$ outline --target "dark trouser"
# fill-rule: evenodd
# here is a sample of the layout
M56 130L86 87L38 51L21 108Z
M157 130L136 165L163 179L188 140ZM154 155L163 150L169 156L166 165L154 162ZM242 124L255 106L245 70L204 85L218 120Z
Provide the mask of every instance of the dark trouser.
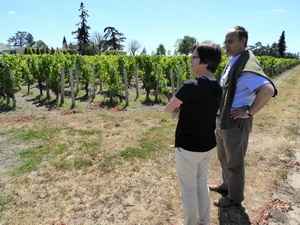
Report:
M223 184L224 188L228 190L228 197L237 203L241 203L244 199L244 182L245 184L244 160L248 144L248 140L252 125L252 118L247 119L237 119L234 128L228 129L220 129L217 124L216 132L216 136L218 157L220 161L222 169Z

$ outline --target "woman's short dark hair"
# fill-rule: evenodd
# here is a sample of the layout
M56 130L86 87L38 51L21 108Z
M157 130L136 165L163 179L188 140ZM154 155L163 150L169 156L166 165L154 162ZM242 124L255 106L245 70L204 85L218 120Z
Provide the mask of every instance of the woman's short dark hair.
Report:
M245 39L245 47L247 46L248 38L248 33L246 29L244 27L240 26L235 26L234 29L237 34L238 34L239 40Z
M200 64L202 63L207 64L207 69L214 73L217 69L217 68L221 61L221 50L220 46L210 41L206 41L199 44L194 45L193 48L193 52L196 48L199 57L200 59Z

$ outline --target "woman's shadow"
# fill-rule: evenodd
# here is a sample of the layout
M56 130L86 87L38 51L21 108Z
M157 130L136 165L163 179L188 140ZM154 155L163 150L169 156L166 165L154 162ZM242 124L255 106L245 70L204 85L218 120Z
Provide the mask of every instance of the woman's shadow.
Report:
M248 215L246 212L245 208L241 206L242 207L237 207L221 208L221 206L218 210L219 225L251 225L251 223Z

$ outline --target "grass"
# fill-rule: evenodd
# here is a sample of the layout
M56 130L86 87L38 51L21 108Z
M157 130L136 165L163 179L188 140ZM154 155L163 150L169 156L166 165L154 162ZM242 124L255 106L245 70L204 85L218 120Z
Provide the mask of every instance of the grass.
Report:
M44 161L48 161L63 153L66 147L65 145L57 144L59 145L51 146L46 144L44 145L40 145L36 147L30 148L27 149L19 153L18 156L21 162L11 173L15 176L23 175L24 173L28 173L30 172L38 169L40 164Z
M134 146L128 147L115 154L109 154L104 157L98 164L98 166L104 173L112 171L117 165L121 165L124 160L131 160L135 159L142 160L146 160L157 157L157 153L161 154L165 153L168 149L169 137L168 139L170 129L166 127L158 127L150 129L143 135L139 142L138 146Z
M110 172L117 166L119 166L125 161L135 160L143 161L156 158L164 154L170 150L169 146L170 142L170 138L172 137L174 130L174 122L169 119L165 119L170 115L161 114L160 126L151 128L141 135L141 137L136 145L129 146L122 150L116 153L107 155L98 163L98 167L99 167L103 173Z
M2 193L0 191L0 219L1 219L3 211L5 210L7 204L9 204L9 203L12 199L11 200L11 196L7 195L8 194Z
M299 136L300 134L300 124L292 124L286 127L286 128L288 132L289 135L295 136Z
M299 135L299 126L297 123L297 117L300 112L298 107L300 103L298 98L300 85L299 74L291 72L290 76L284 79L282 83L278 86L279 94L276 98L272 99L268 105L256 116L254 122L254 131L251 135L256 144L249 144L249 148L247 154L247 159L250 162L246 169L248 180L252 180L256 179L255 183L248 187L251 192L255 193L255 190L270 190L281 184L286 180L288 172L288 168L285 163L293 158L295 149L297 149L295 140ZM263 171L261 174L257 173L258 170Z
M78 155L78 157L70 159L58 160L52 161L51 164L52 165L57 169L62 170L73 170L73 169L77 170L84 169L93 165L94 163L92 160L88 159L80 158Z
M166 140L168 140L168 133L166 128L162 127L156 127L158 128L153 128L146 132L139 142L140 147L128 147L120 152L120 156L125 159L138 158L144 159L148 159L149 158L155 154L155 152L162 151L167 149L167 144Z
M38 142L39 146L30 147L20 152L18 156L20 164L13 169L11 173L12 175L17 176L39 169L40 164L45 161L59 169L82 169L91 166L95 157L99 152L101 144L101 130L95 130L75 129L67 127L52 127L48 124L42 127L38 124L34 124L32 128L25 128L11 129L9 132L15 139L28 144Z
M142 106L140 99L127 107L133 111L117 112L103 109L81 114L63 116L59 115L58 122L48 123L46 130L36 124L29 128L18 129L18 139L28 143L40 140L39 146L29 148L20 153L21 162L19 172L25 176L19 177L15 188L24 191L19 193L21 198L29 193L32 195L31 206L40 200L36 193L46 188L36 180L26 179L27 183L21 178L27 178L25 173L41 169L44 162L52 166L50 171L54 171L63 176L63 179L47 179L47 173L41 175L47 181L46 185L53 191L43 202L40 206L49 209L71 209L77 204L70 200L78 198L82 199L83 210L92 210L101 212L101 205L106 209L122 214L133 213L128 206L121 206L128 196L138 199L144 199L144 202L132 200L134 207L147 209L147 216L141 211L138 215L123 222L133 224L146 220L150 224L179 224L181 215L179 190L175 179L174 156L169 146L173 141L176 121L171 119L169 115ZM300 108L298 99L294 104L291 98L285 97L297 94L300 86L298 79L292 82L288 79L280 89L279 96L271 101L255 118L254 130L250 137L249 148L247 153L245 206L251 219L257 209L270 199L275 187L287 177L287 169L282 158L292 158L295 147L295 138L299 133L299 129L294 123ZM28 207L28 211L24 210L25 206L7 212L16 222L25 217L30 221L37 221L41 224L51 218L55 217L54 210L45 210L41 218L37 217L38 206ZM210 181L219 182L220 167L215 153L210 170ZM60 212L66 218L75 217L77 213L70 210ZM216 224L218 220L216 208L212 208L212 221ZM108 217L102 214L94 224L108 221ZM55 199L64 190L60 187L66 187L68 194L66 198L62 197ZM216 200L220 196L212 194L212 200ZM77 101L79 107L86 103ZM73 187L80 191L72 193ZM45 125L46 119L38 122ZM103 200L103 204L98 204L98 199ZM86 169L87 173L79 171ZM124 144L114 142L125 142ZM114 205L117 201L118 206Z
M57 132L57 129L53 128L49 128L35 129L30 128L28 129L15 131L15 138L22 141L27 141L27 142L35 140L47 141L48 140Z

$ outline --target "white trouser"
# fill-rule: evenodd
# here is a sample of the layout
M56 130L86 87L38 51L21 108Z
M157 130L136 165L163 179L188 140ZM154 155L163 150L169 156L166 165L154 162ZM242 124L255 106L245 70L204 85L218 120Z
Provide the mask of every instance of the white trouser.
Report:
M185 150L182 148L176 148L176 171L180 182L182 194L183 209L184 215L184 225L209 225L210 219L210 206L209 193L207 181L208 177L208 166L212 151L204 152L193 152Z

